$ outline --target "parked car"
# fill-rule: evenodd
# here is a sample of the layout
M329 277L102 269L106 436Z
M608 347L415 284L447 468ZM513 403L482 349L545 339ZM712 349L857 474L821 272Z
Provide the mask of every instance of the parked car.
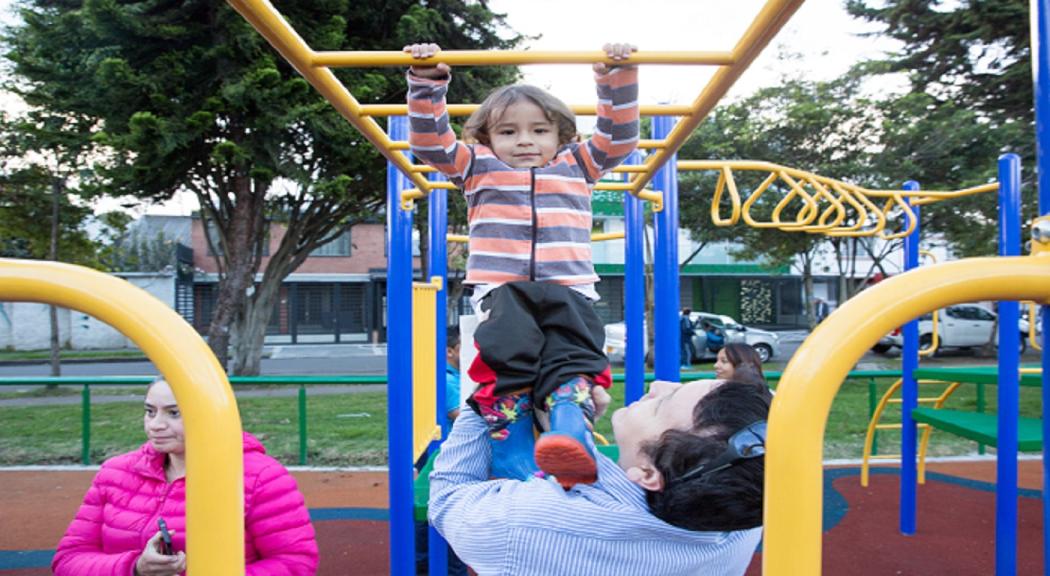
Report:
M938 349L949 348L957 348L964 349L982 346L991 341L998 342L997 321L996 313L978 304L958 304L940 310L938 316ZM933 327L932 314L926 314L919 319L919 342L920 350L925 350L931 346L933 339ZM873 348L877 353L886 353L895 347L900 348L903 344L902 332L900 328L882 338ZM1019 347L1020 354L1025 352L1027 346L1029 325L1027 319L1021 318L1018 325L1021 341ZM1041 331L1037 324L1037 335L1041 341Z
M694 360L715 359L718 350L711 351L707 345L707 336L701 326L704 321L711 323L715 328L723 331L726 342L743 342L753 347L764 363L779 353L779 337L776 333L756 328L744 326L735 321L732 317L701 312L692 312L690 318L696 327L692 341ZM604 349L611 362L623 362L625 353L626 327L624 321L605 325L605 340ZM651 356L649 355L647 338L643 338L643 347L647 362L651 363Z

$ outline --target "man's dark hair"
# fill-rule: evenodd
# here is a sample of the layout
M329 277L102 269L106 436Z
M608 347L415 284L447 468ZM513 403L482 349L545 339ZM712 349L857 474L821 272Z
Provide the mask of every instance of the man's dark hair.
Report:
M458 325L452 326L447 329L446 340L446 348L453 348L460 344L460 336L459 327Z
M728 381L716 387L698 402L693 411L693 431L668 430L656 441L643 445L642 449L663 477L665 487L660 491L647 491L647 502L654 515L672 525L695 531L729 531L753 528L762 525L764 458L744 460L726 469L683 481L677 479L698 465L715 459L726 450L729 438L738 431L755 422L767 419L772 397L766 385L755 382Z

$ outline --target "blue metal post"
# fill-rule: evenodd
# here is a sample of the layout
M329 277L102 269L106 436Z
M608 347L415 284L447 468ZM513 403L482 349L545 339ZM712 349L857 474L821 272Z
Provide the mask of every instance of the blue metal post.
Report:
M679 328L680 300L678 245L678 207L676 153L657 172L653 180L654 187L663 193L663 211L654 213L655 248L654 253L654 318L655 340L654 345L655 377L661 380L678 381L680 376L680 332ZM653 139L662 140L670 133L675 121L672 117L656 116L652 121Z
M641 398L644 393L644 376L645 370L644 343L647 338L644 313L645 291L644 279L645 269L644 237L645 231L643 201L631 194L624 194L625 260L624 294L625 322L626 331L625 340L625 406ZM636 151L630 155L625 164L640 164L640 155Z
M1047 100L1050 96L1050 0L1035 0L1030 3L1032 11L1030 15L1031 23L1033 84L1035 98L1037 174L1039 199L1039 214L1044 215L1050 213L1050 107ZM1050 438L1050 350L1047 346L1050 342L1050 306L1041 306L1043 342L1042 365L1043 439ZM1050 528L1050 497L1050 454L1044 441L1043 476L1044 559L1050 558ZM1050 576L1050 561L1044 561L1044 574Z
M442 429L442 438L446 438L450 428L446 403L446 386L447 308L447 201L448 191L444 189L436 189L429 194L428 217L428 268L429 278L438 277L442 278L442 288L437 292L435 305L436 317L436 389L437 421ZM430 576L447 576L448 546L444 539L433 527L428 527L428 571ZM438 180L440 175L431 173L431 180Z
M912 418L912 410L918 406L918 386L913 374L919 363L919 339L918 318L903 325L902 368L902 408L900 515L900 530L902 534L911 535L916 532L917 486L916 438L917 434L916 424ZM912 206L917 221L914 231L904 239L905 259L905 270L913 270L919 266L919 246L921 234L920 206ZM913 180L904 183L904 190L919 190L919 184Z
M1018 505L1017 468L1019 402L1019 304L1015 301L1000 301L998 305L999 346L998 351L998 427L996 505L996 576L1016 575ZM1006 257L1020 255L1020 157L1015 154L1003 154L998 161L999 195L999 255Z
M407 181L392 163L387 164L387 243L388 265L386 309L387 315L388 433L389 499L390 527L390 574L394 576L413 576L415 572L415 549L413 505L412 416L412 288L411 213L401 209L400 196L403 189L407 188ZM393 141L407 141L408 122L406 117L390 117L388 131Z

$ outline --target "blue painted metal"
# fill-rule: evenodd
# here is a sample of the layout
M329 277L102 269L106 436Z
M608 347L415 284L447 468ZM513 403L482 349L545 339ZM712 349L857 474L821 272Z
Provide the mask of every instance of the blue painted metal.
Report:
M901 473L900 496L900 530L902 534L911 535L916 532L917 480L916 445L917 430L916 424L912 417L912 410L918 406L918 386L913 374L919 363L919 334L918 319L914 319L902 327L903 342L902 351L902 400ZM905 270L913 270L919 266L919 248L921 233L920 206L912 206L917 222L914 231L904 239L905 259ZM914 181L907 181L902 188L906 190L919 190L919 184Z
M436 338L436 403L437 421L442 429L442 439L446 438L450 428L446 403L446 387L447 307L448 282L447 275L447 210L448 190L436 189L430 193L428 208L428 273L430 278L437 277L442 278L442 289L436 293L435 309L436 313L435 325L437 329ZM448 548L446 540L431 526L428 530L428 568L429 576L447 576ZM443 175L432 173L429 180L444 180Z
M1030 4L1031 10L1032 45L1034 98L1036 125L1036 149L1039 204L1039 213L1043 215L1050 214L1050 100L1050 14L1050 0L1034 0ZM1042 356L1043 376L1042 398L1043 404L1043 438L1050 438L1050 350L1047 346L1050 342L1050 307L1041 305L1041 320L1043 328L1043 352ZM1050 524L1050 454L1044 441L1043 468L1043 478L1044 558L1050 558L1050 530L1046 529ZM1044 574L1050 576L1050 562L1044 562Z
M644 304L645 300L644 207L644 202L631 194L624 194L625 238L625 285L624 299L626 332L624 368L625 388L625 403L629 404L641 398L644 393L645 377L644 341L646 337ZM641 158L639 152L633 152L627 160L625 164L641 164Z
M679 214L678 207L676 153L655 174L653 181L654 187L663 193L663 211L654 213L655 248L653 265L654 273L654 369L657 379L675 381L680 378L680 333L679 328L680 298L678 246ZM652 119L653 139L662 140L669 134L676 120L672 117L658 116Z
M998 305L998 324L999 336L998 359L998 422L996 515L996 576L1015 575L1017 567L1017 461L1018 439L1019 395L1019 305L1017 301L1000 301ZM1006 257L1020 255L1021 181L1020 157L1015 154L1003 154L998 161L999 197L999 255Z
M401 209L400 192L408 187L407 179L388 161L387 172L387 243L388 265L387 288L388 401L387 417L388 428L389 494L390 518L390 575L395 576L415 576L415 547L413 498L412 377L411 353L412 345L412 282L413 278L411 242L412 214ZM408 122L406 117L389 117L388 133L393 141L407 141Z

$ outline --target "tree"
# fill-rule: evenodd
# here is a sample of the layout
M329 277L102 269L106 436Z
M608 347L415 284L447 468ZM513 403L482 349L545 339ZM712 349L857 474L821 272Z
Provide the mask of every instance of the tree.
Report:
M339 116L248 24L225 3L200 0L176 3L104 0L70 1L22 0L23 24L12 29L8 38L15 73L29 82L21 94L33 104L41 93L60 95L50 105L95 119L104 127L104 142L120 152L119 161L105 172L110 193L155 201L184 189L197 196L205 224L216 232L208 235L220 275L216 306L206 337L217 357L224 362L233 343L233 373L257 374L263 337L281 281L314 249L333 239L362 217L373 216L383 202L384 176L382 157ZM425 37L451 48L505 48L517 44L518 36L500 37L504 19L483 5L458 0L329 2L278 2L278 8L314 50L398 50L406 43ZM337 75L363 103L404 102L403 70L338 69ZM471 101L517 73L507 68L458 69L450 101ZM278 248L271 253L260 283L255 284L270 220L287 228Z
M873 138L877 118L868 100L860 96L859 77L848 75L830 82L816 82L785 77L779 85L761 89L750 96L720 108L700 126L683 147L679 157L764 160L794 167L835 178L862 181L868 177L870 161L867 151L878 143ZM813 262L825 240L822 235L780 231L774 228L750 228L742 222L733 227L717 228L711 223L709 214L717 173L700 173L683 177L681 183L683 223L696 241L734 240L738 247L734 255L742 259L760 260L772 267L796 265L802 275L807 305L811 307ZM750 213L757 221L769 221L777 204L788 192L786 184L777 181L755 203ZM756 189L767 173L738 171L734 174L742 195ZM782 215L782 220L790 221L802 206L796 203ZM721 214L728 215L728 195L724 195Z
M94 247L81 228L90 211L70 198L86 199L91 196L90 188L92 156L98 157L102 151L91 139L94 130L91 121L82 115L55 113L42 109L34 109L16 117L0 116L0 174L6 194L0 204L0 238L5 237L0 246L9 246L26 257L87 264L94 263ZM54 305L49 307L50 325L50 364L52 377L61 375L60 354L61 349L57 309Z
M905 73L910 81L910 94L881 103L886 121L881 172L916 180L926 189L955 189L996 180L995 156L1008 150L1020 154L1024 166L1034 166L1034 106L1030 56L1029 2L1025 0L966 0L949 5L937 0L892 0L877 3L866 0L847 0L847 9L854 16L886 26L878 33L902 42L902 48L883 59L862 64L856 72L870 75ZM941 233L955 251L964 256L994 254L997 227L995 195L985 194L931 205L924 215L924 232ZM1035 202L1024 205L1026 219L1035 213ZM898 165L895 173L887 170L889 162Z

